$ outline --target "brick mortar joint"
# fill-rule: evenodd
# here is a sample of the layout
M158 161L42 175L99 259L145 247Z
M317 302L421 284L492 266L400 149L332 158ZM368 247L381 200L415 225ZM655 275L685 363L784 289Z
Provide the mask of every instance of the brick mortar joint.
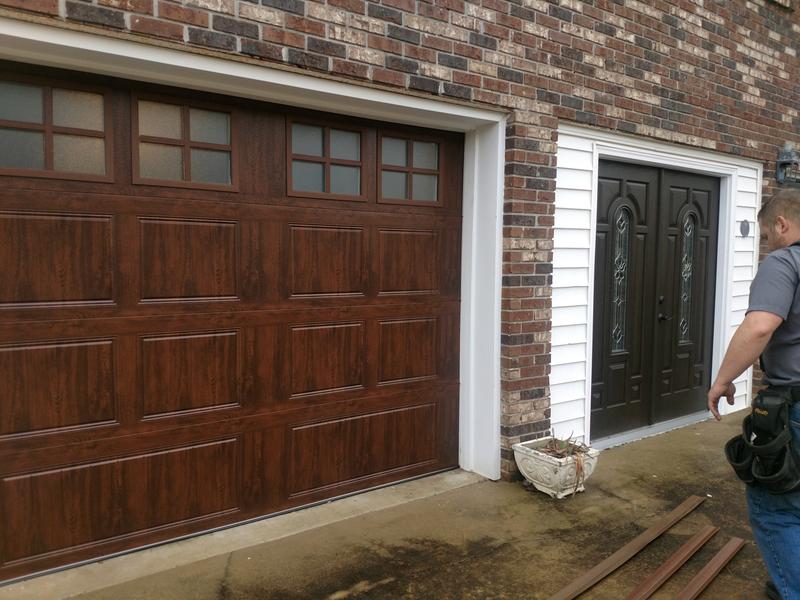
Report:
M515 111L477 100L468 102L445 96L420 93L412 89L381 85L377 83L340 77L329 73L300 68L284 63L254 59L232 52L219 51L137 34L127 30L119 30L75 22L60 16L50 16L27 13L0 6L0 17L5 17L13 20L59 28L65 30L91 34L109 38L129 41L149 46L154 46L199 55L222 59L291 73L304 75L324 80L350 84L359 87L383 91L440 102L446 104L470 108L480 108L501 115L511 116ZM206 28L199 28L205 30L214 31Z

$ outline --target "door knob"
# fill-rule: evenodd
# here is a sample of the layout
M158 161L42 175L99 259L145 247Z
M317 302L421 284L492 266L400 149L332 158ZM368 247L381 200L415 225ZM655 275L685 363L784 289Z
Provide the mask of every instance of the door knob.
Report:
M674 318L663 313L658 313L658 319L660 322L663 321L668 321L673 319Z

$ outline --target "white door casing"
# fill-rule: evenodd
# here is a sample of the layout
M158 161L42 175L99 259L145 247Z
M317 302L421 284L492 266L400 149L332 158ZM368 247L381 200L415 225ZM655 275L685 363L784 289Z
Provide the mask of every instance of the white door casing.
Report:
M552 330L551 415L553 435L591 440L591 394L593 302L598 165L600 158L616 159L624 162L646 164L719 177L721 182L717 259L717 285L715 301L712 370L714 376L718 370L727 344L745 315L750 284L757 270L759 235L756 217L761 198L762 167L759 163L708 151L591 129L561 125L558 138L553 269ZM722 410L726 413L745 408L751 400L752 368L737 380L736 404L732 407L723 402ZM748 237L741 237L738 226L744 219L751 225Z

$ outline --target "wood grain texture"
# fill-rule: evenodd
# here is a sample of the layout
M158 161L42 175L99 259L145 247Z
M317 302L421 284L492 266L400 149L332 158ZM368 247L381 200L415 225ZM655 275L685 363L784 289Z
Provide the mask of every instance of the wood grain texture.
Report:
M717 526L706 526L688 540L661 565L645 578L624 600L645 600L651 596L684 564L708 541L720 530Z
M106 216L12 212L0 212L0 271L3 275L3 283L0 287L0 304L46 304L111 302L113 298L113 265L114 261L111 218Z
M667 515L627 544L553 595L549 600L571 600L589 589L605 577L617 569L700 505L706 498L695 496L691 496Z
M141 219L141 273L142 287L141 296L143 300L208 298L221 297L234 298L237 294L237 223L226 222L155 219Z
M719 573L735 556L744 545L745 543L743 539L733 537L725 545L676 596L674 600L693 600L701 595Z
M235 405L239 403L238 387L241 373L239 361L237 331L218 332L148 337L141 339L141 368L142 414L146 418L177 412Z
M158 542L406 478L457 466L459 365L461 182L462 134L400 127L412 136L424 136L441 143L441 205L383 204L377 200L377 137L383 123L170 88L27 66L22 71L38 71L44 83L84 81L107 89L108 138L114 178L105 181L0 175L0 237L11 242L0 246L0 377L13 382L12 394L0 394L0 492L7 517L27 530L11 541L0 540L0 580ZM154 95L179 105L206 105L231 114L235 185L226 187L157 185L136 179L131 98ZM286 130L288 118L362 132L362 198L287 195ZM340 466L324 463L324 480L313 481L316 456L330 440ZM304 433L310 443L292 446L293 430L320 425ZM240 440L219 450L190 450L226 440ZM65 489L67 506L55 506L55 489ZM187 509L166 505L170 491ZM220 474L218 479L204 474L207 463ZM386 322L409 322L383 330Z
M436 451L435 404L424 405L293 428L291 436L290 489L293 495L371 475L434 460Z
M0 435L26 433L42 430L113 421L117 415L112 340L64 341L36 344L0 345L0 379L3 383L2 403L0 407Z
M236 470L238 449L237 439L226 439L205 444L93 463L67 468L4 478L1 489L6 502L6 509L2 516L2 537L5 562L13 562L67 548L238 508L239 477Z

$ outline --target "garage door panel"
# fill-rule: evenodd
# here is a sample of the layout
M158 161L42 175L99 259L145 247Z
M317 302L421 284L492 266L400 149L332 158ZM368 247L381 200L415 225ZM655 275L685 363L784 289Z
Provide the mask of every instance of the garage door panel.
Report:
M90 340L70 340L0 345L0 381L4 382L3 403L0 412L0 435L38 433L43 431L96 425L100 423L113 423L117 417L117 398L114 373L114 342L111 338Z
M62 214L5 212L0 214L0 271L3 275L3 284L0 288L0 305L10 306L31 305L56 306L60 304L111 304L114 299L113 273L114 263L112 217L82 214Z
M366 255L367 244L365 228L310 226L290 225L288 234L289 240L289 262L288 266L289 292L291 297L325 296L334 295L365 296L367 292L367 278Z
M409 320L391 320L379 322L379 349L378 356L379 370L378 381L379 385L397 384L427 378L437 377L439 363L438 324L436 319L411 319Z
M140 367L141 413L144 419L162 417L191 411L227 408L241 405L240 383L242 379L242 333L234 330L159 336L148 336L140 338Z
M425 293L435 293L439 291L440 270L439 251L439 235L437 231L425 230L391 230L383 229L378 231L377 252L378 291L380 295L403 295Z
M289 489L291 496L302 494L390 471L436 461L435 404L424 404L417 406L329 421L293 428L290 435L291 455L289 471Z
M366 325L362 322L353 322L290 327L289 338L289 359L290 384L289 391L292 397L361 389L365 388Z
M238 297L238 223L232 222L205 220L176 220L140 218L141 262L140 278L142 300L192 300L206 298L221 298L232 299Z
M9 563L137 532L142 532L188 520L237 510L239 506L239 490L238 455L241 451L239 438L229 438L201 444L80 465L68 468L3 478L1 490L5 508L2 515L3 561Z

